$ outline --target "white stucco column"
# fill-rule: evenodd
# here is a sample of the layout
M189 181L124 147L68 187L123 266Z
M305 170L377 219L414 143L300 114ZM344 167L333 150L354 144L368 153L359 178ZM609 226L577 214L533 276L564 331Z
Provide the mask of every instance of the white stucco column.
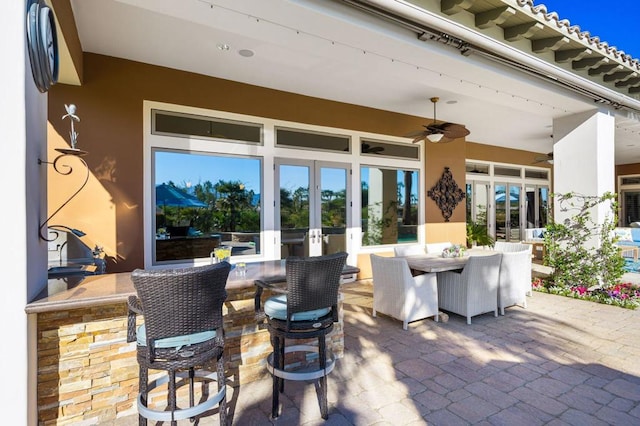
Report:
M554 120L553 125L554 145L553 149L554 163L554 185L553 192L560 194L571 192L587 196L600 196L607 192L615 192L615 169L614 146L615 118L607 111L591 111L586 113L569 116ZM610 207L606 205L601 205L592 212L594 222L601 224L610 212ZM556 222L561 222L571 214L561 212L556 208L554 212L554 218Z
M38 158L46 159L47 119L47 95L39 93L34 84L26 48L26 1L11 1L3 3L3 10L0 16L0 56L4 65L0 68L0 79L2 83L2 99L0 103L0 131L2 135L0 176L4 185L2 216L3 227L2 232L3 243L0 247L0 264L5 274L0 302L0 317L4 325L3 330L4 349L0 354L4 386L0 387L0 398L3 402L3 424L20 425L37 425L36 377L35 317L25 314L25 305L32 300L47 283L47 245L38 237L38 228L42 217L46 217L46 168L38 165Z

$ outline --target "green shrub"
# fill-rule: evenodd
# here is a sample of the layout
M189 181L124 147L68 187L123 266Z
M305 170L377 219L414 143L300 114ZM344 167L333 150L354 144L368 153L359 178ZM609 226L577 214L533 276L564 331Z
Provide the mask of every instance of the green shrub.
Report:
M623 274L625 262L615 244L615 237L613 231L617 223L617 208L616 195L608 192L600 196L586 196L573 193L561 194L551 194L554 201L554 208L572 214L562 223L551 222L547 225L544 238L546 249L544 262L553 269L551 280L554 287L581 286L588 288L596 286L605 287L615 285ZM610 206L610 212L601 224L595 223L590 212L602 204Z

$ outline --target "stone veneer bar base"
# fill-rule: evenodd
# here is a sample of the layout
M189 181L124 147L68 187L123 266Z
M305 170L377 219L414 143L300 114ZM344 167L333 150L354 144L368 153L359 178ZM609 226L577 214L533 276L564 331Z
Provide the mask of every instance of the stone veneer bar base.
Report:
M40 425L87 424L100 424L137 413L136 402L138 391L138 368L135 343L126 343L127 303L115 303L83 308L37 313L38 376L37 387L38 421ZM254 315L254 287L228 289L228 297L225 303L225 331L226 337L225 356L228 385L238 386L267 376L266 358L271 351L269 334L264 324L257 324ZM329 338L336 358L342 358L344 349L342 294L339 301L340 318ZM187 391L185 386L179 396L184 397ZM163 395L155 398L165 400Z

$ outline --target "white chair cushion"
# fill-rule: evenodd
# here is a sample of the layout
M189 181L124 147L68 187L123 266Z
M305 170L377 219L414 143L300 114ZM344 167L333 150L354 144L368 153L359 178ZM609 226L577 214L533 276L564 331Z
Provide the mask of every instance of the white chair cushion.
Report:
M287 320L287 299L286 295L279 295L270 298L265 302L264 309L265 314L271 318L283 320ZM296 313L292 315L292 321L305 321L316 320L328 314L332 310L329 308L323 308L314 310Z
M155 345L156 348L179 348L194 344L198 344L214 338L216 337L216 331L212 330L188 335L178 336L156 340ZM146 346L146 328L144 324L137 328L136 334L137 344L140 346Z
M632 235L631 228L615 228L613 232L618 239L618 241L633 241Z

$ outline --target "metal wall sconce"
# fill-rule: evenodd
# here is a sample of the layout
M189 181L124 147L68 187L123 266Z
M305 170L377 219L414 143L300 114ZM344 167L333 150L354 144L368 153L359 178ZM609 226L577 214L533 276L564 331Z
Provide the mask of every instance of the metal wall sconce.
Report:
M51 162L38 159L38 164L51 164L56 172L61 175L69 175L73 172L73 168L69 164L65 164L63 159L70 157L76 157L82 164L86 170L86 174L82 183L78 189L55 210L39 227L39 234L40 238L46 241L53 241L55 239L49 239L47 235L43 235L43 230L51 219L77 195L85 187L88 182L89 176L89 169L87 164L81 157L87 154L87 152L76 148L78 134L74 128L74 121L80 121L79 117L75 114L76 110L76 106L72 104L64 106L67 112L61 119L69 117L71 124L70 138L71 142L71 148L57 148L56 151L61 153ZM59 228L72 229L63 225L53 225ZM73 231L77 231L84 235L83 231L71 230L75 235L80 235Z

